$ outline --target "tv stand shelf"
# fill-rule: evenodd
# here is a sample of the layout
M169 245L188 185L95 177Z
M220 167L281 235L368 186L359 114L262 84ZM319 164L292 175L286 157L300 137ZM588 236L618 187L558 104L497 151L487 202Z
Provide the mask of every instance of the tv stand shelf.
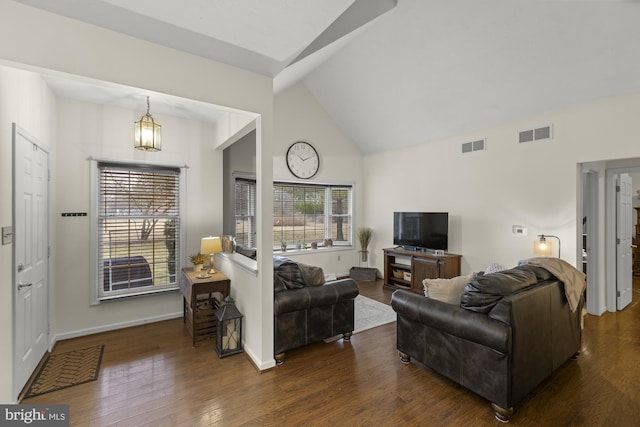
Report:
M415 250L406 250L402 248L389 248L383 249L384 255L384 282L385 286L396 289L407 289L417 293L423 294L423 288L422 281L426 278L452 278L460 275L461 259L461 255L449 253L437 255L431 252ZM396 277L393 272L411 273L411 280L407 281L402 277Z

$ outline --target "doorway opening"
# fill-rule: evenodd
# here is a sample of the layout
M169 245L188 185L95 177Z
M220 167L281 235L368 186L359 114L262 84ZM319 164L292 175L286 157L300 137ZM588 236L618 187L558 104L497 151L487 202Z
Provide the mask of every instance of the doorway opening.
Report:
M640 275L640 253L637 246L640 245L640 229L638 222L640 207L640 159L621 160L584 163L579 165L580 185L578 209L579 229L578 259L583 259L583 269L587 276L587 311L591 314L600 315L606 311L616 312L627 306L632 301L632 284L635 270Z

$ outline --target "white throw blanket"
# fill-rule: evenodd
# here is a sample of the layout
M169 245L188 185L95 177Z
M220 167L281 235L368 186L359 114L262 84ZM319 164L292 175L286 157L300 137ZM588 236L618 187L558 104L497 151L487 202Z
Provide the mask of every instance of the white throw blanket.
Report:
M584 273L578 270L570 264L563 260L558 258L546 257L538 257L525 260L528 264L546 269L564 283L565 294L570 307L571 311L575 312L579 304L581 296L586 287L586 277Z

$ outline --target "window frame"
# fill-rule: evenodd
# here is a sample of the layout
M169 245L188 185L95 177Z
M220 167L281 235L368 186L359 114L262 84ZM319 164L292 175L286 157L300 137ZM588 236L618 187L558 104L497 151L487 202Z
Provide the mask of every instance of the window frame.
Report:
M144 162L130 162L115 160L95 159L91 158L90 177L91 188L90 193L91 204L90 215L90 248L91 264L90 271L91 275L90 286L90 305L97 305L109 301L159 294L179 290L179 286L181 271L185 263L185 253L184 244L186 236L185 204L186 198L186 187L185 166ZM139 169L162 170L172 169L178 171L178 211L177 216L180 220L178 229L179 233L177 240L175 282L156 289L143 288L139 290L120 292L107 296L101 296L100 287L104 285L100 279L102 272L99 247L100 243L99 233L100 225L99 201L100 169L101 163L132 170Z
M332 247L338 249L344 249L353 248L355 228L354 221L355 216L354 212L355 186L353 182L336 182L332 183L322 182L308 182L281 180L273 180L273 193L278 186L288 186L309 187L322 188L325 192L324 213L324 236L329 235L332 222L334 216L338 216L333 212L332 203L326 203L327 200L332 200L332 190L343 188L349 190L349 212L345 215L350 221L346 241L334 241L332 246L324 247L324 241L318 241L318 248L325 248ZM241 175L234 175L234 225L236 216L235 211L236 202L235 181L239 180L246 181L251 181L256 185L256 180L254 176ZM287 252L291 252L296 250L296 246L295 242L287 242ZM281 246L273 241L273 248L274 252L281 252ZM272 226L271 240L274 240L276 227ZM276 204L274 200L273 206L274 216L275 214ZM234 236L236 236L236 231L234 227Z
M233 203L234 213L233 211L234 225L233 234L237 241L237 219L238 221L237 208L238 204L237 197L237 189L238 181L240 181L253 184L253 189L248 192L253 193L254 199L247 202L247 210L251 209L251 204L253 204L253 216L249 215L246 215L248 226L245 234L248 236L247 241L244 245L255 247L257 243L257 184L256 177L242 174L234 174L233 176L234 182L233 187L234 189L233 194L234 198Z

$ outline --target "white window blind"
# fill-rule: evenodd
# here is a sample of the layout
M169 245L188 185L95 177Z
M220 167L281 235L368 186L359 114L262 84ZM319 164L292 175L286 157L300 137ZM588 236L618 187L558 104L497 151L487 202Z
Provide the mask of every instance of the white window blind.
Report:
M342 246L350 246L352 242L352 187L331 185L280 183L276 182L273 189L274 219L274 247L279 248L282 242L286 243L288 247L304 246L316 241L321 247L326 239L332 239L333 245Z
M235 183L235 229L236 243L252 247L256 246L256 184L255 180L236 178Z
M98 163L98 222L97 226L98 258L98 299L103 300L177 289L178 272L180 264L180 170L175 168L136 166L108 163Z

